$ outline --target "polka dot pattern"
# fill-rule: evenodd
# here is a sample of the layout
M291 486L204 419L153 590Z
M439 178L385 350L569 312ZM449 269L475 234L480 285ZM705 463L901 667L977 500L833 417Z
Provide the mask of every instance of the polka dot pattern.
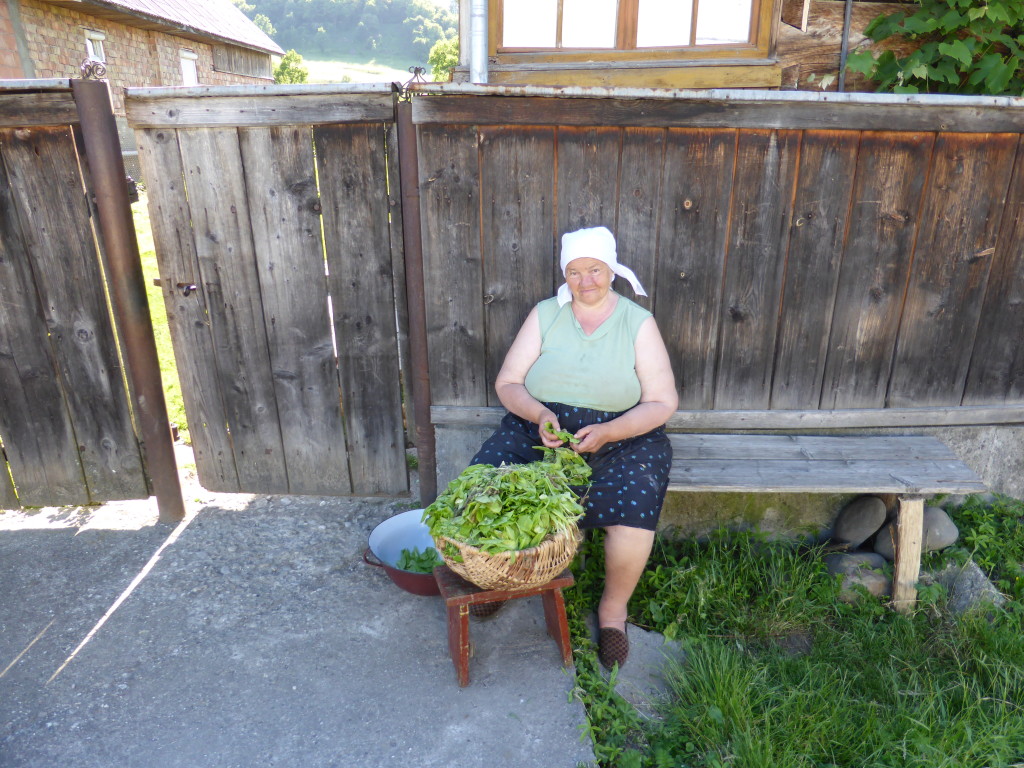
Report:
M659 427L645 434L625 440L606 444L597 453L584 455L592 470L591 486L582 500L586 515L580 522L581 529L617 525L655 530L667 489L672 456L671 445L663 429ZM538 426L513 414L507 414L499 427L475 455L470 464L527 463L538 459ZM557 416L561 429L574 433L586 425L610 421L622 414L555 403L545 403Z

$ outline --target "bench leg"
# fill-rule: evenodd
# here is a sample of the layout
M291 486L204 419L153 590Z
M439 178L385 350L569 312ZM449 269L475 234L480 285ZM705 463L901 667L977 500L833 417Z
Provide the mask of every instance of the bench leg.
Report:
M467 605L451 606L447 608L449 652L456 669L459 687L466 687L469 682L469 658L470 652L469 629L469 610Z
M562 654L563 666L572 666L572 648L567 623L567 619L563 596L561 589L556 588L544 592L542 596L547 632L557 643Z
M898 501L896 526L895 559L893 586L893 605L896 610L902 612L909 612L915 606L917 593L916 586L919 577L922 547L924 498L920 496L901 496Z

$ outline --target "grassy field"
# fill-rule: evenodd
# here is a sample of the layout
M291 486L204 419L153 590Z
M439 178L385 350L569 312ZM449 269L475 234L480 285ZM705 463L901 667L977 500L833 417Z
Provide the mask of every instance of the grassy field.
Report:
M656 719L641 719L598 672L584 618L596 608L603 580L603 552L593 536L585 545L585 566L575 565L577 583L566 596L576 648L577 691L583 700L600 765L604 768L1014 768L1024 765L1024 571L1024 502L998 497L993 502L971 497L951 514L961 533L957 546L925 557L926 570L973 558L1008 599L1006 606L954 616L945 610L946 592L937 585L921 588L918 609L909 615L898 614L865 592L853 605L840 600L837 578L827 575L819 548L763 539L748 533L720 532L704 542L659 540L631 604L631 621L679 641L686 660L669 668L666 678L672 692Z
M153 284L159 274L146 202L145 194L141 193L139 202L132 205L133 216L140 253L159 360L164 391L170 421L178 426L180 438L188 442L187 422L182 399L181 389L177 373L167 321L165 306L160 287Z
M399 69L383 64L371 63L354 63L338 61L320 61L303 59L303 65L309 70L309 83L333 83L350 82L357 83L380 82L404 82L410 79L411 75L406 69Z

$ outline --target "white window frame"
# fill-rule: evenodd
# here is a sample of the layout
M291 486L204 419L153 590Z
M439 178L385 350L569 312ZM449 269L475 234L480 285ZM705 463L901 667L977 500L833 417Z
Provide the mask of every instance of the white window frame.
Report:
M105 63L106 59L104 47L104 43L106 36L103 32L96 30L83 27L86 53L88 59L94 61Z
M197 54L193 51L188 49L179 49L179 59L181 66L183 86L194 86L199 84L197 63L199 58ZM189 82L190 79L195 82ZM191 78L187 75L191 74Z

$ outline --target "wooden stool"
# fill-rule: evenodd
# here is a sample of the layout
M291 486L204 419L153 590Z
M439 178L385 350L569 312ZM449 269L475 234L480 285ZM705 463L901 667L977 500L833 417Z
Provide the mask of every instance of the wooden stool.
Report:
M542 595L547 632L558 644L565 667L572 664L572 653L562 588L574 585L573 577L568 569L551 581L543 585L517 590L484 590L459 576L445 565L435 566L433 572L447 609L448 639L450 655L456 668L459 687L469 685L469 606L537 595Z

